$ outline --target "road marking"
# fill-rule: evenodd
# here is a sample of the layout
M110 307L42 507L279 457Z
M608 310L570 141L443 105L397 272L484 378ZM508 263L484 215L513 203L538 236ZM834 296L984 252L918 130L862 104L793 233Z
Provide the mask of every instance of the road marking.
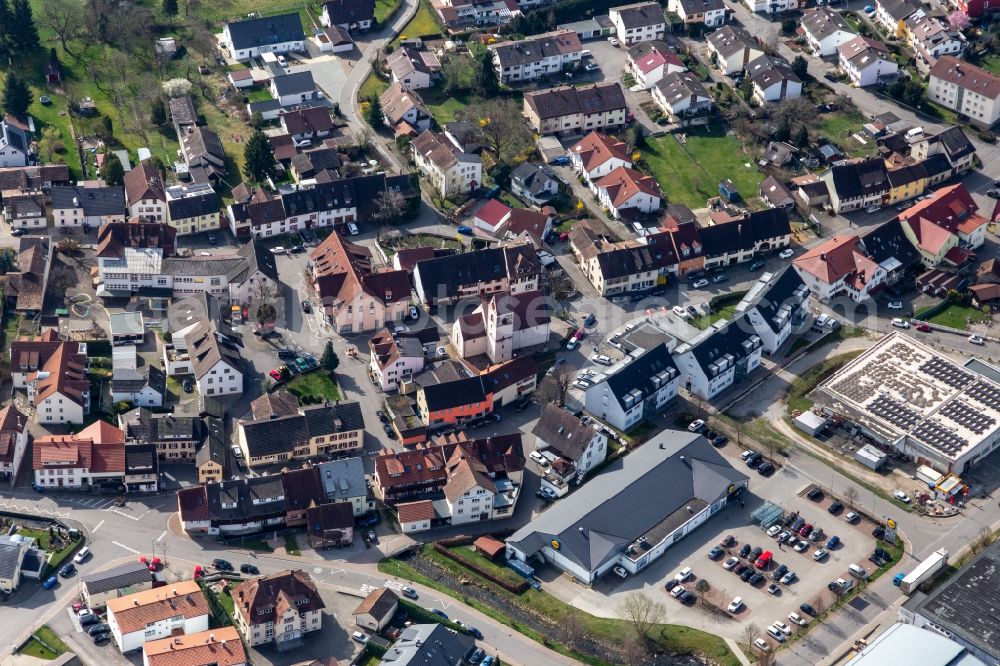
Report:
M156 540L156 542L160 542L164 539L167 534L167 530L164 530L159 536Z
M102 520L93 528L91 532L92 534L97 532L104 523L106 521Z
M129 546L120 543L116 541L113 541L112 543L124 549L133 553L134 554L139 554L139 551L134 549Z

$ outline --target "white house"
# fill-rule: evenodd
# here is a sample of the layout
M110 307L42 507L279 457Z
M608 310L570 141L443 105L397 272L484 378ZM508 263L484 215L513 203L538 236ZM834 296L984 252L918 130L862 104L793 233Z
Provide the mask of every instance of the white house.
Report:
M135 346L128 345L113 348L111 390L112 401L126 401L137 407L162 407L166 391L166 373L156 365L148 364L140 368L138 364L138 356Z
M35 418L38 423L49 424L79 424L83 422L90 409L90 389L87 374L88 363L84 344L69 342L61 342L51 353L43 364L37 367L37 371L29 372L24 379L28 400L35 408Z
M609 10L608 15L615 27L617 37L621 44L627 45L640 42L660 39L664 36L666 28L666 21L662 8L656 2L644 2L624 6L614 7Z
M19 193L15 190L8 190L3 197L3 205L0 211L4 220L12 229L17 228L25 230L32 230L45 229L47 225L47 219L45 197L42 192L24 193Z
M1000 118L1000 76L951 56L941 56L930 71L927 95L929 99L968 117L973 124L979 127L992 127Z
M822 175L822 179L826 182L832 209L838 213L861 209L873 205L881 205L884 198L889 192L890 185L884 162L876 157L862 161L834 166Z
M530 37L520 40L491 45L496 71L501 82L507 84L514 82L532 80L540 77L559 73L569 68L575 68L581 60L583 48L575 30L560 30L553 32Z
M283 107L289 107L310 102L316 100L322 99L323 95L315 84L311 71L303 70L273 77L270 82L270 92L272 96Z
M50 193L54 223L57 228L89 226L96 228L105 223L114 222L126 222L127 211L124 187L117 186L104 187L83 185L85 186L53 186Z
M391 85L380 97L380 104L386 125L394 130L398 135L424 131L430 128L431 122L431 115L420 96L410 88L408 84L397 82Z
M325 27L336 26L350 32L362 32L370 30L373 26L375 21L375 0L329 0L324 3L320 18L321 24Z
M592 131L569 149L568 153L573 169L584 176L593 191L595 182L620 167L631 168L633 165L625 144L621 141L608 135Z
M775 273L765 272L752 287L736 308L735 316L745 315L745 321L749 323L762 341L764 353L770 355L775 353L793 332L800 333L808 319L809 289L800 276L791 266L786 266Z
M741 317L730 321L721 319L687 343L681 345L675 351L674 358L683 378L684 386L690 392L708 401L729 387L745 380L760 365L763 342L750 325Z
M124 177L124 183L126 202L128 208L129 218L137 218L150 221L161 222L167 221L167 207L165 187L159 171L145 163L141 163L135 168L127 172Z
M386 64L389 69L393 83L400 83L406 85L412 90L430 87L440 74L441 64L436 54L430 51L418 50L407 47L400 47L387 57Z
M714 106L714 100L697 77L692 72L684 71L669 74L652 87L652 99L662 111L670 116L672 121L708 115Z
M805 11L800 22L801 29L814 55L824 57L835 55L840 46L854 38L856 34L840 14L826 7L820 7Z
M541 135L587 132L604 128L622 126L627 118L628 106L623 89L617 80L578 87L562 86L531 91L524 94L522 113L532 128Z
M707 35L706 40L708 51L723 74L733 76L741 73L748 63L764 54L763 49L754 37L742 28L727 25Z
M659 186L652 177L626 167L619 167L599 180L595 185L600 203L609 210L615 218L620 218L625 210L632 209L641 213L649 213L659 210L662 196Z
M294 13L254 18L228 23L224 27L220 40L220 45L227 50L234 59L245 62L264 53L276 53L303 52L305 38L299 13Z
M532 431L536 438L536 450L547 452L564 460L572 465L571 480L581 483L586 475L606 459L607 451L607 435L600 429L584 423L563 408L551 403L544 406L540 417Z
M30 152L31 140L27 132L3 119L0 119L0 167L22 167L27 166Z
M125 470L125 436L123 431L102 420L98 420L75 435L53 435L33 438L32 464L35 484L44 487L71 488L80 489L104 487L110 490L117 490L124 480Z
M28 441L29 434L28 427L28 417L20 412L15 405L9 403L4 407L0 409L0 477L10 479L18 472Z
M860 239L856 236L835 236L824 243L810 250L793 261L793 266L803 281L818 300L825 303L838 296L845 296L856 302L862 302L871 297L871 292L884 284L887 274L886 267L874 261L865 254Z
M370 352L369 375L377 386L384 392L398 390L400 381L407 381L423 370L426 356L424 348L419 339L404 334L394 334L394 328L387 327L368 340Z
M177 635L188 635L208 630L210 610L203 592L195 581L188 580L107 600L107 621L116 645L123 654L142 648L144 643Z
M395 614L399 605L399 598L395 592L385 586L371 591L353 612L355 624L377 634L386 626Z
M585 390L585 411L622 432L630 430L645 419L655 416L677 395L680 382L681 374L666 344L659 344L634 356L629 355L612 367L593 384Z
M465 152L445 133L437 133L427 130L413 140L411 145L416 166L444 198L467 193L479 187L482 180L482 161L478 155Z
M300 570L291 570L245 580L232 592L236 627L250 647L273 644L280 652L300 644L304 634L322 630L322 611L326 606L309 575Z
M226 626L182 636L175 636L147 642L143 645L143 666L176 666L179 662L191 666L247 666L249 662L238 632L234 627Z
M676 72L682 72L687 69L676 54L663 41L640 42L630 48L628 54L628 65L637 83L648 89L652 87L668 74Z
M745 74L751 78L754 99L759 103L772 102L795 99L801 95L802 83L786 61L780 57L763 55L750 62L747 66Z
M548 166L530 162L524 162L516 167L510 174L512 193L526 203L541 206L557 195L559 188L559 182L555 174Z
M685 26L696 24L703 24L708 27L718 27L725 23L727 9L723 0L669 0L667 5L669 10L677 14L681 19Z
M764 13L768 14L781 13L795 10L800 8L799 0L743 0L747 7L754 13Z
M892 77L896 75L899 67L886 47L881 42L864 37L858 36L839 47L839 61L840 67L849 77L855 86L864 87L880 83L884 77Z
M941 56L947 55L958 57L962 55L965 45L965 37L961 32L950 27L946 21L938 17L926 15L921 12L907 19L904 23L909 43L915 52L918 69L923 72L930 70Z
M242 361L238 347L231 341L215 329L215 325L207 320L200 320L174 334L173 339L174 354L179 362L185 358L189 361L191 370L195 377L198 391L201 396L212 396L240 394L243 390L243 380Z
M491 364L498 364L512 359L519 350L543 346L548 341L550 317L545 297L541 291L530 291L517 294L498 292L492 294L474 311L457 319L452 327L451 340L461 358L468 358L483 355L488 356Z

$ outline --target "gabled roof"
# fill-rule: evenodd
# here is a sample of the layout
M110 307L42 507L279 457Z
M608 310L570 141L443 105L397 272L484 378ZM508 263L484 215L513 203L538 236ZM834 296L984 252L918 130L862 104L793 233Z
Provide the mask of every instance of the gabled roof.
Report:
M746 313L755 308L771 330L778 333L791 324L793 312L808 298L809 291L798 272L788 264L776 273L763 275L736 308L738 314Z
M821 7L814 9L806 10L801 17L800 24L805 31L819 42L839 31L855 34L854 31L840 14L826 7Z
M144 630L148 625L164 621L180 615L186 620L209 615L210 610L203 592L194 580L186 580L120 597L108 599L107 606L109 614L113 614L116 624L123 635Z
M655 84L656 87L670 107L683 100L689 100L691 104L695 104L712 99L700 80L691 72L686 71L682 72L672 72L668 74Z
M626 29L641 28L665 24L666 20L662 8L656 2L645 2L615 7L612 7L608 12L618 14L623 25Z
M931 77L943 80L991 99L997 99L1000 95L1000 77L990 72L951 55L944 55L939 58L929 73Z
M383 113L392 125L399 123L410 110L416 108L420 117L429 117L430 113L419 94L401 82L396 82L383 92L379 99Z
M338 234L332 234L309 255L313 263L317 289L325 306L339 306L350 302L362 292L386 304L409 301L410 289L409 274L404 270L392 270L373 272L371 251L367 248L347 241Z
M622 365L609 374L605 380L612 396L625 411L626 397L631 395L635 402L646 399L653 395L661 388L679 376L679 371L670 352L664 344L659 344L647 350L626 364ZM603 391L602 382L587 390Z
M799 269L809 273L825 284L833 284L840 280L856 276L863 281L871 277L878 264L870 259L864 253L858 236L836 236L795 259L792 264Z
M313 438L351 432L364 429L364 419L358 402L341 402L337 404L318 405L304 408L291 415L239 423L247 444L248 452L251 458L264 457L291 452L295 448L304 445Z
M547 166L528 162L524 162L516 167L510 174L511 181L519 184L534 196L541 194L550 183L557 182L555 175Z
M920 5L912 0L876 0L876 4L893 20L898 22L907 18L920 9Z
M0 148L5 148L10 149L12 153L15 150L26 155L28 154L31 142L29 135L26 131L7 121L7 118L0 120Z
M404 629L401 635L383 657L382 663L394 666L425 666L451 664L459 664L463 662L476 645L474 639L468 635L450 631L443 625L435 623L428 624L414 624Z
M735 54L751 49L762 52L762 48L754 37L748 32L742 28L728 24L707 35L706 39L713 49L726 59Z
M126 214L125 195L124 188L119 186L97 187L75 186L52 186L51 191L52 208L56 210L78 208L82 209L85 216L110 216Z
M929 197L899 214L899 219L911 226L918 239L926 238L926 244L923 239L920 244L936 254L930 247L942 248L946 237L952 233L968 235L989 222L987 219L977 214L978 205L961 182L937 190ZM935 232L930 225L940 230Z
M282 112L278 117L288 134L299 134L328 132L335 127L329 111L326 107L316 106Z
M330 18L332 23L336 25L350 24L356 24L366 21L373 21L375 17L375 0L327 0L323 6L324 10Z
M892 60L889 51L882 42L859 35L841 45L838 50L841 59L851 62L859 71L863 71L868 67L877 63L881 60Z
M841 200L867 196L875 193L888 191L889 185L883 160L876 158L872 158L853 163L832 167L830 173L833 188Z
M305 94L310 93L316 90L316 85L310 70L304 70L290 73L272 78L271 81L273 87L279 97L290 95Z
M627 167L632 165L631 160L628 154L626 145L621 141L608 135L592 131L570 148L570 152L580 155L584 170L588 173L596 169L611 159L615 158L625 162Z
M563 86L525 93L524 100L541 120L561 117L572 114L582 113L586 115L595 114L627 108L624 92L618 82L605 82L577 88L569 86Z
M379 623L394 611L399 601L399 597L393 591L386 587L382 587L371 591L353 612L354 616L369 614Z
M124 184L127 204L131 205L145 199L151 199L159 201L165 201L164 185L159 170L152 167L145 163L141 163L135 168L125 173Z
M195 463L197 468L211 461L218 465L222 468L222 479L230 477L231 465L230 448L226 439L223 420L215 417L207 417L206 423L207 436L203 444L196 452Z
M596 187L607 191L609 199L613 207L617 208L625 204L637 194L642 194L662 198L662 193L656 180L649 176L624 166L619 166L596 182Z
M105 592L122 589L149 582L152 576L146 565L136 561L132 561L101 572L86 574L81 577L81 582L83 586L90 595L99 594Z
M433 52L404 47L400 47L387 57L386 63L397 81L401 81L415 71L430 76L441 70L441 64L438 58Z
M579 38L575 30L560 30L530 37L518 41L506 42L490 46L495 54L495 58L501 68L517 67L543 61L548 58L559 57L582 51L582 46Z
M921 256L904 232L900 220L896 217L860 237L865 249L865 254L875 262L880 264L890 259L894 259L900 262L905 268L917 264L920 260Z
M746 71L756 86L765 91L774 84L784 82L801 83L800 79L792 70L789 64L783 58L764 54L756 58L747 64Z
M684 65L677 55L665 42L658 40L639 42L628 49L629 57L642 72L646 74L661 66L665 66L685 69Z
M126 248L159 249L165 257L175 256L177 248L177 229L166 223L144 221L140 219L134 219L129 222L113 222L102 224L97 234L97 257L102 258L121 258Z
M772 175L766 178L760 185L760 192L763 198L768 201L771 206L781 206L786 204L788 200L793 198L791 190L783 183Z
M147 666L241 666L248 662L246 652L237 629L231 626L226 626L195 633L145 642L143 646L144 659Z
M280 15L256 18L227 23L226 27L231 37L233 47L236 51L270 46L283 43L303 41L304 37L300 16L295 12Z
M414 273L429 292L442 288L444 299L456 296L462 286L498 280L506 276L511 279L533 273L537 274L540 269L540 263L533 247L526 244L502 248L496 247L446 256L418 262L415 267Z
M242 617L244 623L249 626L266 622L272 622L274 618L280 617L289 609L295 609L300 615L310 611L325 609L325 605L310 576L302 570L289 570L244 581L233 591L234 611Z
M129 439L139 439L151 442L168 442L199 441L203 435L203 427L201 419L195 416L176 415L172 413L155 413L143 407L134 409L120 416L120 423Z
M239 247L236 254L246 259L247 263L247 272L239 276L244 280L259 272L276 284L279 280L276 264L275 255L253 236L249 242Z
M201 380L204 375L214 368L217 363L224 362L237 372L242 372L242 358L237 347L217 331L214 324L205 320L194 323L183 337L188 353L191 358L196 379Z

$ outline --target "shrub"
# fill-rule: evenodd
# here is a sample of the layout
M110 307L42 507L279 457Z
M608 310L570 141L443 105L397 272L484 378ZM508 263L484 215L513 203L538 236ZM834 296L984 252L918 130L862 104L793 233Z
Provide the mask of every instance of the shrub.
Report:
M996 141L996 136L993 132L983 130L978 133L979 138L984 142L991 144L994 144Z

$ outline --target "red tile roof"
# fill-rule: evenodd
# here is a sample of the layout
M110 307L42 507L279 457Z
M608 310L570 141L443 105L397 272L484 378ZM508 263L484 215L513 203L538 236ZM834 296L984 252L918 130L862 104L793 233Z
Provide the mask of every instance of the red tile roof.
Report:
M432 500L421 500L397 505L398 517L399 522L402 524L426 520L431 520L435 517L435 513Z
M33 445L33 470L65 468L74 468L87 470L91 473L125 473L125 455L124 434L119 429L109 426L119 434L105 431L111 441L103 442L97 437L105 429L91 427L75 435L46 436L35 439Z
M623 142L606 135L593 131L569 149L570 151L579 155L585 171L589 173L612 158L617 158L631 165L631 161L627 153L626 146Z
M658 197L663 197L656 181L652 177L626 167L620 166L599 180L596 184L598 188L606 189L612 204L616 208L628 202L631 198L640 193Z
M475 217L487 224L495 229L507 215L511 213L511 208L498 200L494 199L490 199L475 213Z

